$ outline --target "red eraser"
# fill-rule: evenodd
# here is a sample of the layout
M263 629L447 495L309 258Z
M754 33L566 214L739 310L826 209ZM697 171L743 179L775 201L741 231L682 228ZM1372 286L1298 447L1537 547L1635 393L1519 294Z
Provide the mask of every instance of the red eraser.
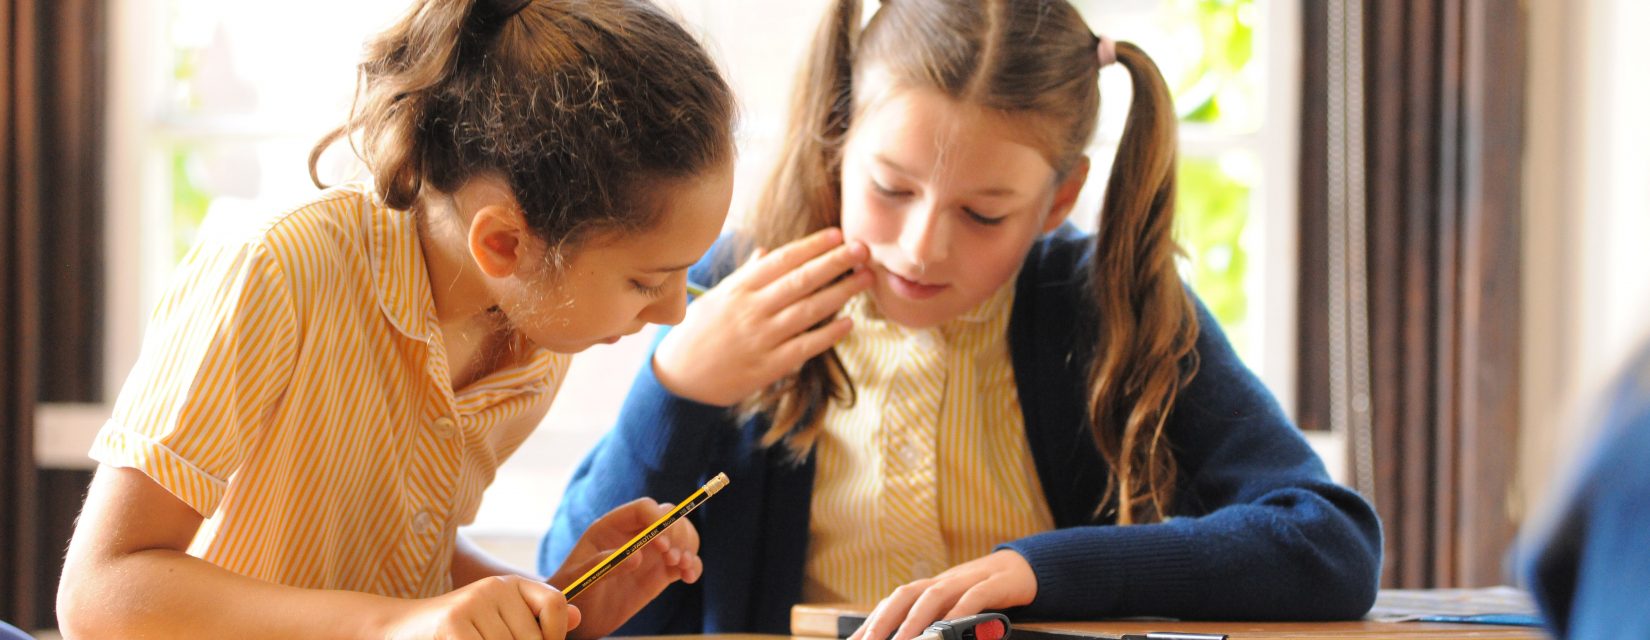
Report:
M976 640L1001 640L1005 635L1006 628L1004 624L1001 620L990 620L977 625L974 630Z

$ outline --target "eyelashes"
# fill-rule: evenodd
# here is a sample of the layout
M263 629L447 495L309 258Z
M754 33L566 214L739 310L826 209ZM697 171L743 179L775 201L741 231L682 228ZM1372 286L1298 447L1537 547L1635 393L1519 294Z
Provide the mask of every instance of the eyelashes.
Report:
M985 226L995 226L1001 224L1007 216L991 216L977 211L968 207L961 207L960 209L970 221ZM890 188L872 179L870 183L873 191L879 196L892 200L901 200L913 194L909 191Z
M992 217L975 211L965 206L962 210L972 221L985 226L993 226L1001 224L1006 216L996 217Z
M637 291L650 298L656 299L662 297L666 292L666 290L669 282L654 286L647 285L637 280L630 280L632 287Z

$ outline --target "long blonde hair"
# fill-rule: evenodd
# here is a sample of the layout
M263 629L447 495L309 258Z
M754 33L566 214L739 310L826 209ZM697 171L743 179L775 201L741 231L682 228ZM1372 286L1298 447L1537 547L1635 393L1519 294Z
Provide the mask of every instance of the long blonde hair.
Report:
M1079 163L1095 129L1100 105L1098 38L1065 0L895 0L883 3L861 32L860 0L837 0L817 31L800 76L780 161L759 198L748 234L753 245L772 248L841 222L841 149L857 108L863 108L870 88L855 86L856 72L875 66L898 87L934 89L960 102L994 110L1022 121L1061 179ZM1113 471L1096 516L1115 500L1117 523L1156 522L1169 514L1178 468L1163 429L1178 394L1196 370L1194 347L1198 329L1194 308L1175 268L1178 247L1172 237L1176 167L1177 125L1168 88L1154 62L1138 46L1116 43L1116 58L1134 82L1133 99L1101 210L1090 278L1096 331L1087 405L1091 439ZM826 402L853 402L853 385L833 350L809 361L798 371L745 402L745 411L766 415L771 422L763 444L784 443L796 457L805 456L816 437Z

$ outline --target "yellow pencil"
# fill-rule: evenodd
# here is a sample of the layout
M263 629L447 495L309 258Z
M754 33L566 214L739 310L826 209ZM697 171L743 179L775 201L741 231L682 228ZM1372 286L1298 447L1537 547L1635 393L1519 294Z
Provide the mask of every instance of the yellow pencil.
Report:
M656 537L677 520L693 510L728 484L728 479L725 473L719 473L670 511L634 537L622 547L611 554L572 583L563 592L566 600L570 602L585 589L621 563Z

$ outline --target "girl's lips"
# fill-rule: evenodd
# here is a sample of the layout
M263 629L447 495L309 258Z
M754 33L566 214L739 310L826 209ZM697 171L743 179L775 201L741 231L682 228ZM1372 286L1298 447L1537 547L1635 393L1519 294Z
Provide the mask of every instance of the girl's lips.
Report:
M887 271L884 278L889 287L897 294L908 299L920 300L930 298L944 291L950 285L940 284L924 284L898 275L891 271Z

